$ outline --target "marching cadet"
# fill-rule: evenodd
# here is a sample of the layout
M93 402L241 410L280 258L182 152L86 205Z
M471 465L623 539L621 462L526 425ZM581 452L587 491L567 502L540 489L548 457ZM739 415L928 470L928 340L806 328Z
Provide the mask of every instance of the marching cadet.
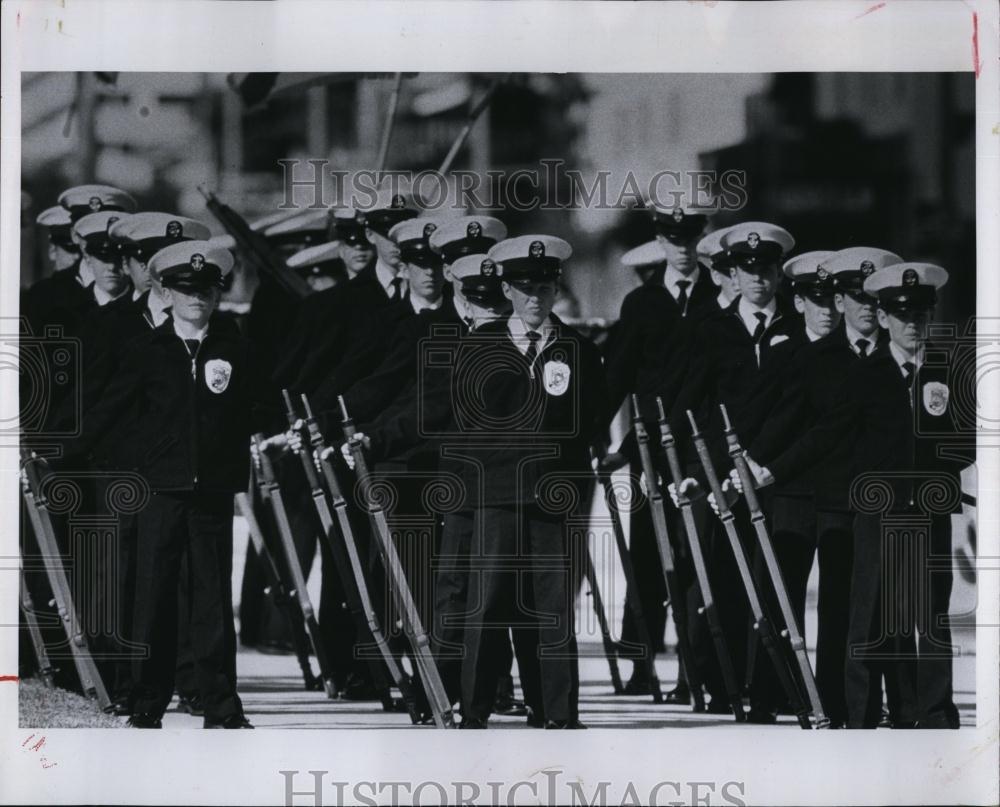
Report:
M961 444L957 416L950 399L947 363L927 360L931 346L926 341L938 291L948 280L947 270L931 264L903 262L869 273L862 290L878 300L878 323L889 336L866 360L853 362L832 412L766 466L750 463L758 485L780 483L823 460L842 441L851 446L852 503L856 512L846 667L847 714L849 728L875 728L879 723L882 699L880 676L886 676L890 717L893 727L959 728L959 718L952 691L952 649L948 616L952 579L950 564L939 565L930 575L930 558L951 556L951 513L960 511L960 471L969 464L963 455L973 447ZM900 533L887 523L908 518L919 521L912 531ZM921 485L936 485L948 495L929 496ZM870 496L874 485L880 496Z
M53 270L53 276L59 273L76 268L80 258L80 251L78 245L73 242L71 230L72 221L68 211L61 206L57 205L44 210L36 219L36 225L46 228L48 245L47 250L48 261ZM73 281L80 286L79 280L74 276Z
M300 274L306 281L313 292L325 291L347 280L347 273L341 256L341 247L339 241L330 241L311 246L294 253L286 261L287 266Z
M248 345L230 321L212 317L233 264L232 254L203 240L175 243L160 250L149 261L149 272L158 277L170 300L171 317L136 341L135 349L127 353L106 393L89 417L83 445L112 426L123 416L135 418L127 453L131 467L146 477L153 494L138 518L134 639L150 648L147 658L136 663L131 727L157 728L173 694L176 659L179 576L190 574L191 634L199 689L204 701L205 728L250 728L236 691L235 646L231 586L233 493L244 488L249 472L248 440L262 411L257 405L264 393ZM182 572L181 559L186 552L190 562Z
M687 351L683 348L690 326L708 312L716 293L707 270L699 264L696 247L707 221L707 210L684 203L670 208L658 206L650 202L649 207L656 232L655 244L667 266L661 283L654 278L625 296L613 338L609 339L604 352L609 394L606 422L611 420L629 394L647 395L667 377L674 378L682 374ZM649 507L644 505L630 511L630 552L635 570L640 605L649 629L654 652L662 652L666 623L666 592ZM632 676L625 687L625 694L649 694L650 688L644 663L634 663ZM630 610L626 609L622 627L622 642L638 643L638 639ZM683 679L676 689L666 694L667 703L690 703L690 694ZM648 244L632 252L632 261L654 254L654 248ZM668 408L674 399L672 393L664 398ZM636 463L632 470L636 477L640 472Z
M844 679L853 549L852 514L849 504L851 446L842 443L834 447L809 473L799 473L791 483L775 486L773 517L775 548L802 628L805 605L805 585L815 554L819 563L818 621L816 643L816 679L824 710L834 727L842 727L847 721ZM782 394L747 453L765 466L800 436L828 417L853 364L877 349L883 339L877 322L875 298L863 292L863 281L876 270L903 261L899 256L880 248L854 247L836 252L822 262L822 267L834 284L834 302L843 319L831 333L800 348L782 376ZM794 516L796 510L804 517L798 527L785 516ZM784 491L800 489L802 496L788 496Z
M835 308L833 279L823 263L835 253L831 251L809 251L784 262L783 271L791 284L795 309L802 315L801 325L780 348L788 360L771 362L771 378L758 380L756 397L751 407L756 409L758 422L765 420L790 382L788 369L804 346L814 343L828 335L839 324L840 312ZM812 563L816 519L812 479L803 476L774 489L770 502L772 543L786 588L794 608L799 630L804 634L806 590ZM751 655L751 685L758 715L762 718L768 713L775 715L789 704L772 662L755 635ZM781 628L780 611L771 584L761 586L763 600ZM767 571L760 551L753 555L754 573L757 580L767 580ZM801 429L800 424L788 423L792 434ZM759 428L759 424L744 426L752 431Z
M668 390L674 403L670 415L671 427L690 476L681 482L689 499L696 497L701 488L695 477L698 460L690 452L690 426L685 412L692 410L701 426L717 467L725 467L729 460L724 438L719 404L725 404L738 435L746 441L753 437L745 425L756 419L753 405L760 383L787 354L781 348L802 325L799 316L778 303L777 293L783 258L795 245L792 236L780 226L762 222L750 222L732 227L721 239L721 247L729 253L740 295L727 309L704 319L695 329L687 372L679 389ZM746 669L749 616L747 601L729 543L717 520L707 538L706 553L717 601L719 616L736 671ZM712 699L709 710L724 709L727 701L720 672L714 662L709 660L703 677ZM744 511L737 524L748 555L754 543ZM773 722L773 716L768 709L757 708L751 703L750 721ZM672 483L667 486L676 507L676 492ZM663 385L673 383L665 377Z

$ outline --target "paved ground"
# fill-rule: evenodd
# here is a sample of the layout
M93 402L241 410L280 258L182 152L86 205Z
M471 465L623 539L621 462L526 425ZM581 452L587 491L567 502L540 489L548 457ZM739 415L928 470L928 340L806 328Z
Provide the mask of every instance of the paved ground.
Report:
M321 693L303 691L295 657L265 655L252 651L242 651L238 659L240 691L249 717L257 728L404 729L414 731L432 731L434 727L413 727L406 714L385 714L377 702L330 701ZM588 642L581 645L581 652L588 657L581 659L581 720L591 728L661 728L733 726L733 721L723 716L695 714L687 707L654 705L649 697L614 696L600 645ZM963 726L974 725L975 656L967 655L955 660L956 701L961 711ZM671 654L657 660L657 669L666 690L675 682L677 667L675 657ZM172 710L164 718L165 728L201 728L201 720ZM523 718L500 718L490 720L495 728L526 729ZM795 719L789 716L780 718L780 725L769 730L794 729ZM625 660L621 665L623 676L627 678L632 664ZM966 646L966 636L958 640ZM744 727L759 730L760 726Z

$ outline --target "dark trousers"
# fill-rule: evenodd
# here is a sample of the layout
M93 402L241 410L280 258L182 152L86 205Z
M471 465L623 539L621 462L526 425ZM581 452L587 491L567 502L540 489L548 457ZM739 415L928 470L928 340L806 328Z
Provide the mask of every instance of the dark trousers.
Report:
M960 720L953 700L951 631L947 618L953 579L949 564L951 549L951 522L948 513L904 520L880 515L858 514L855 519L851 604L846 671L846 695L850 728L875 728L879 722L882 697L880 681L884 675L890 716L894 723L918 722L922 728L957 728ZM932 559L938 560L932 573L929 567Z
M771 542L799 632L804 636L805 609L807 585L816 550L816 515L812 497L808 495L783 495L779 493L771 498ZM788 696L781 687L772 659L755 637L751 675L751 700L753 704L765 709L777 710L789 704ZM777 634L786 628L786 622L779 606L775 587L766 565L759 541L755 541L753 560L754 575L766 609ZM779 643L794 680L800 681L798 667L795 662L787 639L781 638ZM805 698L805 689L799 684L799 692Z
M538 659L542 716L549 720L575 720L578 714L579 674L573 610L581 579L580 548L571 546L563 519L543 516L536 508L482 507L475 516L471 560L479 566L469 572L467 603L468 618L464 632L465 656L462 669L463 715L475 719L487 719L493 707L508 628L512 629L516 656Z
M638 591L638 599L655 653L663 652L667 613L667 594L663 571L648 500L644 496L641 504L631 510L629 517L629 552L635 573L635 580ZM623 642L635 643L639 641L631 609L627 608L623 614L621 636ZM626 595L629 601L633 601L634 592L628 591ZM633 469L637 477L639 470ZM636 669L641 669L642 665L638 664Z
M829 511L819 510L816 515L819 573L819 585L817 611L816 671L817 685L826 714L834 723L847 723L847 707L845 691L845 671L849 618L851 603L851 578L854 548L853 535L853 514L845 511Z
M136 566L136 603L134 633L136 640L149 646L149 658L136 662L133 711L158 717L164 712L173 695L177 655L179 579L182 573L182 555L188 554L190 629L198 686L204 701L206 719L221 719L243 711L236 689L236 652L231 589L233 501L231 493L198 493L177 495L155 494L139 515Z
M461 672L464 653L463 635L469 616L467 605L469 574L468 564L476 520L473 511L460 511L445 515L440 552L435 562L434 587L434 616L432 624L431 645L449 700L453 703L461 699ZM498 695L504 694L513 695L513 684L510 674L513 661L517 655L521 688L527 705L537 714L543 714L542 709L539 662L536 653L517 653L518 648L525 649L525 643L518 638L517 647L512 647L509 637L497 647L498 677Z

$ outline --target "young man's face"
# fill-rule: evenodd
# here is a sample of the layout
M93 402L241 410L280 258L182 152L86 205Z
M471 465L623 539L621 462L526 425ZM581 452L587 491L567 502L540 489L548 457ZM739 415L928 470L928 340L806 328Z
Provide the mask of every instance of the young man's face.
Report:
M840 313L836 308L832 294L827 296L817 297L796 294L793 299L797 311L803 315L806 326L812 332L822 337L828 335L840 322Z
M400 251L398 245L388 237L380 234L369 228L366 228L366 236L370 243L373 245L379 259L391 268L398 268L400 264Z
M697 265L697 256L696 249L697 237L679 243L675 243L666 237L658 234L656 238L666 256L667 264L686 276L691 273Z
M79 258L79 254L75 252L67 250L53 242L49 242L48 249L48 257L55 271L66 269L74 265Z
M726 300L733 300L739 293L735 278L729 270L717 270L713 269L711 272L711 278L713 282L724 293Z
M756 267L751 271L739 265L732 270L732 275L740 295L756 306L763 307L769 304L776 294L779 276L779 270L776 263L764 266Z
M221 295L221 290L215 286L204 289L189 289L167 288L166 292L172 308L173 317L199 328L204 327L218 305Z
M439 266L429 268L415 263L403 263L410 293L418 298L427 302L436 302L442 294L444 283L443 267Z
M130 278L137 293L141 294L145 292L150 288L151 280L146 263L133 256L130 256L125 259L125 268Z
M120 261L117 257L99 256L87 253L84 258L93 273L95 285L104 292L113 297L120 295L126 288L128 281L128 277L123 268Z
M836 309L843 314L846 324L866 337L873 335L879 327L879 319L877 315L877 304L875 298L859 291L836 293L835 298Z
M547 281L532 281L512 283L503 282L502 287L505 295L511 302L514 313L530 328L536 328L541 325L548 316L555 301L557 286L554 280Z
M933 311L929 308L925 309L894 311L888 312L879 307L877 313L879 325L887 330L891 341L904 351L911 354L915 353L925 339Z
M339 256L343 262L350 276L353 277L371 265L374 260L375 254L375 249L370 244L358 245L353 245L341 242L339 249Z

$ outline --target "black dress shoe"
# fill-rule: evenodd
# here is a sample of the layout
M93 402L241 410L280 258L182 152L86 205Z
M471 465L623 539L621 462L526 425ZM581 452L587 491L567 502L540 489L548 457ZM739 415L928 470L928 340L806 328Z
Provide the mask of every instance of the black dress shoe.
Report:
M146 713L138 713L132 715L129 719L127 725L132 728L151 729L162 729L162 724L161 719Z
M459 726L460 729L487 729L487 720L479 718L471 718L465 717L462 721Z
M645 675L638 675L634 674L623 687L622 694L631 696L640 695L650 695L652 691L650 683L648 679Z
M344 687L340 689L339 697L344 700L357 701L362 701L379 700L380 696L371 683L361 679L349 678Z
M493 712L498 715L519 717L528 715L528 709L524 703L513 698L501 698L496 701L493 708Z
M239 713L235 713L221 719L211 719L206 717L204 721L203 728L208 729L253 729L254 727L244 715Z
M544 729L557 729L582 730L588 728L578 719L571 720L550 720L545 722Z
M526 722L529 728L542 729L546 727L546 722L543 716L536 713L528 707L527 710L527 715Z
M289 655L294 652L294 648L289 642L280 640L267 640L257 643L256 650L262 654L273 655Z
M195 694L190 696L179 695L178 706L177 708L179 712L189 714L193 716L204 716L204 706L200 695Z
M664 694L664 702L668 704L679 705L691 705L691 691L687 685L678 684L675 688Z
M732 714L733 711L732 706L729 701L723 698L717 698L713 697L707 705L705 712L711 714Z
M747 722L760 725L772 725L776 723L777 719L777 712L760 706L752 706L747 717Z

